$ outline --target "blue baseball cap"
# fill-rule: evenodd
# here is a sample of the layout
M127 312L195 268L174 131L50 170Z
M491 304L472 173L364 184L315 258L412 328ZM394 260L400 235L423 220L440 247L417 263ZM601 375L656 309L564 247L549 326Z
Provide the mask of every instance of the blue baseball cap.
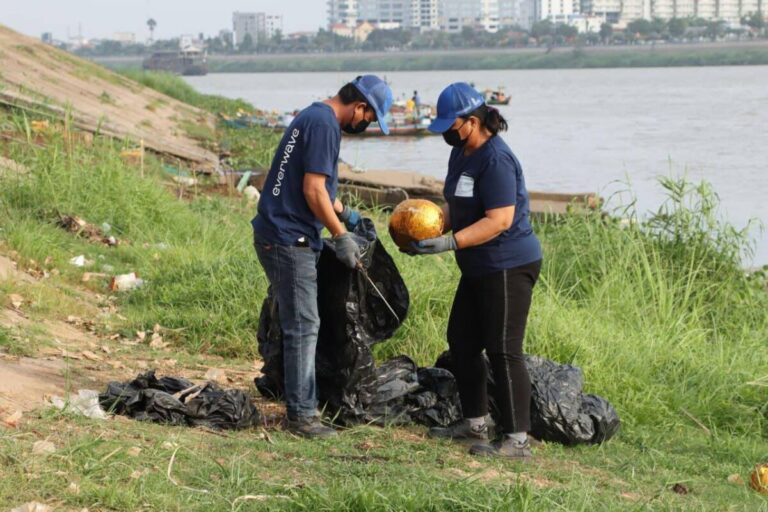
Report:
M450 85L443 90L438 99L437 106L437 118L429 125L429 130L436 133L443 133L449 130L458 117L471 113L479 107L485 104L485 97L467 83L462 82L458 82Z
M386 121L386 116L392 106L393 100L393 94L389 86L382 79L375 75L364 75L357 78L351 82L367 100L369 105L373 108L376 114L378 123L382 131L385 135L390 133Z

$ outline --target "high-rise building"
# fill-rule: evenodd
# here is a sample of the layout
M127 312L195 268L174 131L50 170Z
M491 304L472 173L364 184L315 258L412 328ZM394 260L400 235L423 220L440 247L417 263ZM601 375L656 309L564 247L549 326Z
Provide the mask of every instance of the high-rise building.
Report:
M359 17L358 14L358 0L328 0L328 23L329 29L335 25L342 24L350 28L354 27L357 25Z
M417 28L421 31L437 30L440 28L439 15L439 10L440 0L411 0L409 26Z
M500 0L441 0L440 4L440 23L442 30L450 32L460 32L464 27L481 28L490 32L495 32L499 29L500 9Z
M253 44L272 38L278 31L283 32L283 19L281 15L273 15L262 12L251 13L237 12L233 12L233 25L234 37L236 46L241 45L245 38L246 34L250 35Z

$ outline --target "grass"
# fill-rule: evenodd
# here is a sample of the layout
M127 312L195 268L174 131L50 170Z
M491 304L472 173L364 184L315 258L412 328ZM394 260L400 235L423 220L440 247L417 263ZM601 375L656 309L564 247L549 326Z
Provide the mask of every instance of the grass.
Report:
M126 510L143 508L166 510L614 510L618 509L731 510L768 510L768 502L744 486L728 483L727 476L738 473L745 481L753 464L765 458L767 400L764 386L768 365L768 298L764 273L747 274L740 268L740 255L749 249L744 232L720 221L715 194L704 184L662 180L669 201L645 222L630 208L621 214L634 222L622 223L599 214L537 219L535 227L546 250L544 268L535 293L526 345L527 351L583 367L587 390L608 397L622 416L623 430L604 447L544 447L536 464L524 469L509 463L471 460L453 445L425 440L422 429L381 429L359 427L344 433L338 442L310 443L276 432L273 445L246 432L217 436L194 431L117 421L103 424L47 412L16 433L0 430L0 503L55 499L68 506ZM0 238L23 261L46 262L61 273L47 282L78 285L83 271L68 264L70 258L83 253L97 272L107 264L117 273L136 271L148 282L143 288L116 296L124 322L111 328L131 332L158 324L177 330L168 338L179 352L249 360L256 356L255 331L267 282L251 248L251 207L237 199L200 195L179 200L165 182L159 161L148 158L144 177L119 157L122 143L97 137L91 147L72 146L60 132L52 129L43 147L17 142L2 142L2 153L33 170L27 177L4 176L0 190ZM451 256L411 258L397 252L385 234L382 238L411 291L412 306L406 322L393 339L376 347L377 359L405 353L428 365L446 348L445 325L459 274ZM79 215L97 226L106 221L123 244L113 249L75 237L55 226L56 213ZM43 437L52 439L60 450L46 457L31 454L31 444ZM265 149L276 142L244 129L240 135ZM386 233L386 214L371 210L381 234ZM27 120L11 117L0 124L22 130ZM673 483L684 483L692 492L684 496L669 491ZM172 475L178 486L167 475L167 468L177 446ZM0 346L9 346L10 333L0 331ZM141 457L131 457L126 449L141 446ZM104 294L103 281L85 284ZM237 500L244 495L261 496L260 501ZM80 493L67 490L74 481Z

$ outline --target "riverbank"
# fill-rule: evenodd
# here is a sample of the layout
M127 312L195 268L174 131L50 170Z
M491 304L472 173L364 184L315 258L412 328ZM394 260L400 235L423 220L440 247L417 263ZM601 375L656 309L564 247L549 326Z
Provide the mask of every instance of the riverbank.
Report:
M759 509L768 503L746 485L753 465L765 456L765 382L768 297L763 276L746 276L739 267L739 253L747 242L743 234L718 221L716 197L708 187L667 180L668 207L648 222L617 223L599 213L537 219L535 227L547 254L534 299L525 350L583 368L587 391L605 396L615 405L623 421L622 431L606 445L571 447L545 443L531 465L469 457L464 447L428 439L423 428L360 426L344 430L337 441L306 442L280 429L281 407L258 398L258 405L270 415L265 429L222 433L121 420L95 421L36 405L9 423L14 411L0 411L0 503L16 506L32 500L70 509L240 511L254 509L285 510L614 510L622 508L692 510ZM162 158L148 153L141 163L124 157L132 142L101 136L84 138L61 119L14 109L0 111L0 153L15 166L0 168L0 358L2 365L55 364L62 389L99 388L150 368L203 381L209 367L224 369L228 385L246 389L260 367L254 339L267 280L253 255L250 221L255 207L244 198L205 181L185 188L169 174ZM387 215L367 209L410 290L411 305L407 320L394 337L375 348L378 360L406 353L422 364L431 364L446 347L445 329L458 274L452 255L414 258L399 253L387 234ZM278 142L273 134L260 129L238 131L237 138L221 125L207 131L190 124L186 129L208 147L227 148L234 158L262 155L246 165L262 166ZM176 77L135 77L198 108L229 112L252 105L198 94ZM106 224L120 243L113 247L61 229L55 221L59 213L79 216L97 227ZM109 292L109 273L137 272L146 283L133 291ZM69 263L80 254L89 267Z
M586 47L530 48L498 50L480 49L445 51L383 52L331 54L246 55L213 55L209 57L209 68L212 73L348 71L352 72L375 71L485 70L502 69L537 69L651 67L755 65L768 64L768 40L749 43L658 44L654 45ZM115 69L137 68L141 66L141 59L116 57L94 59L99 63Z

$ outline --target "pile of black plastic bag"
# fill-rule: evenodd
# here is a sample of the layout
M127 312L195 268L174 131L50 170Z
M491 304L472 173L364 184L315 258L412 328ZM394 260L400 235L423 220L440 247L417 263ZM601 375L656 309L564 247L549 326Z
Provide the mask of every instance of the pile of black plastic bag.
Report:
M167 377L157 378L153 369L128 382L110 382L106 390L99 395L99 404L108 412L131 417L137 420L196 427L200 426L216 429L239 429L257 426L260 420L259 412L245 392L233 389L222 389L213 382L197 385L186 379L175 377Z
M368 274L398 316L393 315L360 271L347 269L336 258L332 240L325 241L319 264L318 300L321 323L316 356L316 371L320 402L342 423L416 423L429 426L447 425L461 418L461 411L449 353L443 354L432 368L420 368L406 356L400 356L375 367L372 346L391 337L406 317L409 305L408 291L392 259L378 240L372 221L365 219L353 234L363 251L362 262ZM561 365L539 357L528 356L526 361L532 379L532 434L539 439L567 444L604 442L618 431L620 423L616 410L602 397L582 394L583 376L579 369L569 365ZM269 295L263 304L258 331L259 350L264 360L263 376L255 380L258 389L265 396L279 398L283 391L282 337L277 316L277 305ZM493 378L489 371L489 395L493 396ZM491 403L491 416L498 412Z

